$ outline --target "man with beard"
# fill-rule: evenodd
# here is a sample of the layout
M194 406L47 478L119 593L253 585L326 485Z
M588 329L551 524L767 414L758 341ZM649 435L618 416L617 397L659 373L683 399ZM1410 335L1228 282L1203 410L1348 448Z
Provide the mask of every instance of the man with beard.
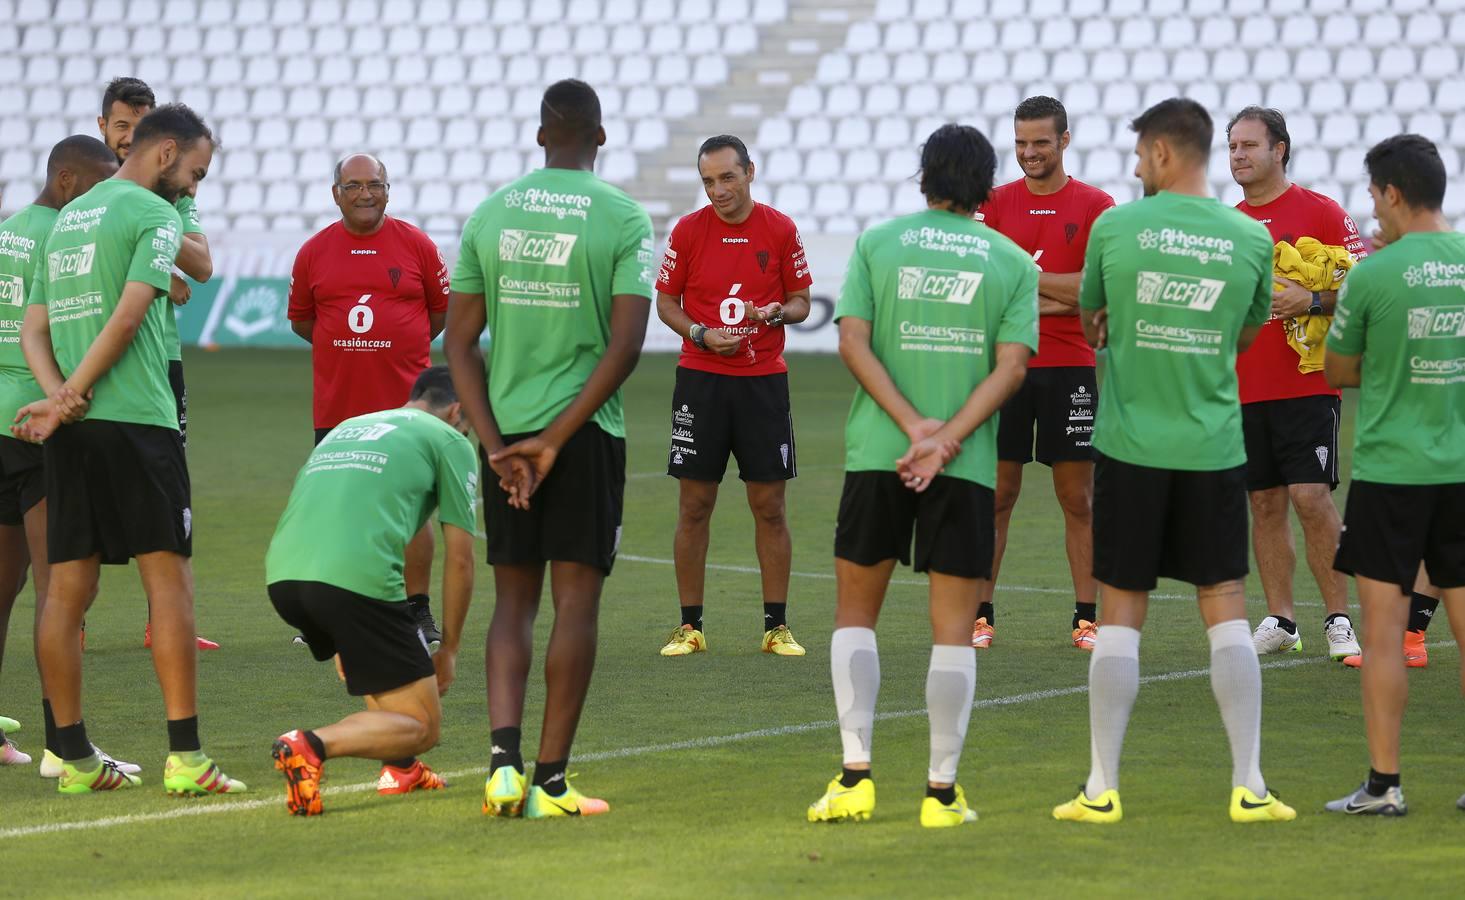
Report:
M29 300L21 338L26 361L45 397L19 409L15 435L44 443L51 583L37 638L42 677L52 703L63 765L57 791L73 795L137 785L141 781L94 752L82 718L81 622L96 591L102 564L121 565L135 558L155 629L152 652L166 711L169 746L163 781L166 792L182 795L241 792L246 786L225 775L201 749L198 731L193 591L189 563L192 547L190 484L168 372L165 322L169 312L158 300L168 289L183 226L173 204L206 176L216 142L200 116L179 103L149 112L133 132L131 152L117 174L62 209L50 235L38 285Z

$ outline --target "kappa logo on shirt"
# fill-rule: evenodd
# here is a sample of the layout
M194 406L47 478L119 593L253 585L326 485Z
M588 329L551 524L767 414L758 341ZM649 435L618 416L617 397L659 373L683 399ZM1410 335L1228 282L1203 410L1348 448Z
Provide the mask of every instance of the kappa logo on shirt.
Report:
M1465 306L1437 306L1413 308L1408 313L1408 338L1412 340L1454 338L1465 337Z
M578 235L572 234L511 229L503 229L500 234L499 249L500 260L506 262L519 262L536 263L559 267L567 265L572 251L578 239Z

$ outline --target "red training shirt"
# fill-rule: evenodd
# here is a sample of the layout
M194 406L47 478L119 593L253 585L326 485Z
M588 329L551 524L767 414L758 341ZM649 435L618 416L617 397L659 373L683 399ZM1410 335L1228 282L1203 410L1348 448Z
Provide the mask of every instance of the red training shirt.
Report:
M979 210L979 218L1033 256L1041 271L1056 274L1081 273L1092 224L1101 213L1115 205L1111 196L1101 190L1071 177L1059 191L1046 195L1035 195L1028 187L1024 177L995 189ZM1096 366L1095 351L1087 344L1079 315L1042 315L1039 319L1039 348L1028 367Z
M295 258L289 292L288 318L292 321L315 320L312 336L314 428L331 428L351 417L404 405L417 376L430 365L431 313L446 311L450 280L445 262L432 240L417 227L388 216L377 233L365 237L352 234L339 222L331 224L306 241Z
M681 297L683 309L694 322L746 338L742 352L726 358L684 339L679 366L719 374L754 376L786 372L784 328L745 321L745 301L760 307L785 300L788 294L810 287L812 282L801 239L793 220L769 206L756 202L753 211L743 223L729 224L718 217L710 205L679 220L671 234L656 285L658 292Z
M1293 184L1276 199L1262 206L1253 206L1243 199L1236 208L1266 226L1274 243L1285 241L1294 245L1301 237L1311 237L1326 245L1345 247L1356 259L1366 256L1368 251L1354 222L1336 202L1325 196ZM1287 342L1285 329L1280 319L1273 317L1265 323L1252 345L1237 357L1240 402L1244 404L1317 395L1341 396L1341 392L1328 386L1322 371L1304 374L1298 371L1299 355Z

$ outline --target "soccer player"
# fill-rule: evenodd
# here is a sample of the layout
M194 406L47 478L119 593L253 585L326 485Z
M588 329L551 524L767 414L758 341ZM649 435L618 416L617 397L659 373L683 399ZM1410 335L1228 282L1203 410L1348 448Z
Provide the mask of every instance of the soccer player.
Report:
M293 330L313 347L313 416L317 446L338 423L362 414L400 406L408 396L415 378L430 365L430 343L444 329L449 281L445 262L433 241L417 227L386 214L390 189L385 166L373 156L358 153L346 156L335 165L332 195L341 212L341 220L322 229L302 246L293 265L287 314ZM434 551L431 527L426 523L407 546L405 575L408 604L434 651L443 639L431 613L428 595Z
M168 373L164 301L180 240L181 222L173 204L205 177L215 148L212 134L199 116L182 104L167 104L148 113L133 132L131 153L114 176L65 206L48 238L44 265L28 303L21 338L26 361L45 397L19 409L15 433L32 441L44 441L50 583L36 641L43 681L54 711L63 766L57 789L62 793L85 793L139 784L139 779L97 755L87 737L81 702L81 621L96 591L100 566L136 560L155 630L152 652L166 710L169 747L163 783L174 794L235 793L246 787L223 773L201 749L198 731L193 593L188 559L193 541L189 478Z
M788 629L786 614L792 548L785 511L785 485L797 470L782 325L803 322L809 314L811 278L801 239L793 220L750 196L756 169L743 142L733 135L719 135L702 142L696 164L710 204L680 220L672 231L657 283L657 311L663 323L684 338L672 401L672 426L668 474L679 479L679 510L674 542L674 556L682 621L660 652L664 656L682 656L707 650L702 621L709 524L730 453L736 456L755 525L755 542L762 579L764 614L762 651L788 657L806 654Z
M298 476L265 558L269 598L282 619L300 629L317 661L336 657L349 694L364 697L367 709L321 729L287 731L273 745L275 764L285 777L289 812L305 816L322 814L319 784L325 759L348 756L385 761L378 780L378 793L396 794L444 788L445 781L416 757L438 743L441 718L440 697L454 680L456 657L473 586L473 537L476 527L478 465L471 443L459 432L461 413L448 369L438 365L418 374L404 407L353 417L339 424L316 446ZM427 524L435 507L442 525L446 557L443 575L444 635L434 656L413 612L405 605L405 546Z
M1121 821L1118 774L1123 738L1139 687L1139 642L1149 597L1160 576L1194 583L1211 650L1211 683L1230 743L1233 762L1230 817L1237 822L1293 819L1296 813L1269 793L1259 767L1261 676L1245 615L1246 535L1245 454L1236 384L1235 354L1252 341L1271 309L1271 242L1264 228L1209 196L1206 174L1214 126L1202 105L1175 97L1155 104L1132 122L1144 198L1106 213L1095 223L1086 255L1079 304L1088 342L1108 355L1095 428L1094 573L1102 588L1104 623L1098 630L1089 671L1092 770L1076 798L1053 809L1054 818L1102 824Z
M115 154L119 163L124 162L130 152L137 122L157 105L154 93L146 83L132 76L112 79L104 90L98 127L104 141ZM198 283L206 282L212 277L213 267L208 243L202 227L194 196L195 187L177 198L174 204L182 222L182 239L175 263L176 267ZM175 397L179 435L186 450L187 445L187 399L180 342L174 310L170 309L164 318L165 338L168 355L168 380ZM170 274L169 299L174 306L186 304L191 297L191 286L175 272ZM219 650L219 643L199 636L196 643L201 650ZM145 629L144 647L151 647L150 623Z
M1336 660L1360 652L1349 614L1346 579L1331 567L1342 524L1330 493L1339 484L1337 450L1341 394L1329 386L1321 370L1300 372L1300 354L1287 341L1297 317L1331 315L1337 292L1313 292L1288 279L1276 277L1269 319L1252 345L1238 357L1238 370L1247 462L1246 473L1252 519L1252 542L1270 614L1259 623L1252 638L1259 654L1302 650L1294 609L1293 579L1297 556L1287 509L1294 508L1303 529L1307 560L1325 604L1324 634L1330 656ZM1281 112L1253 106L1243 109L1232 118L1227 129L1230 169L1245 196L1236 208L1266 225L1273 243L1311 237L1326 245L1342 246L1357 258L1368 253L1352 219L1331 199L1289 182L1286 171L1293 143Z
M928 574L932 644L926 686L930 733L928 784L919 817L923 827L957 826L977 820L955 778L974 697L976 653L969 643L979 581L991 576L997 412L1022 383L1028 356L1038 345L1038 272L1030 254L972 217L991 192L996 152L978 129L948 123L931 134L921 149L919 183L929 209L872 227L859 237L836 308L842 357L858 383L846 427L846 474L835 530L837 609L830 649L832 677L843 750L843 771L806 813L809 821L867 820L876 806L870 748L880 671L875 629L896 560Z
M493 566L496 601L485 648L492 757L484 804L486 814L535 818L599 814L609 811L606 801L585 796L568 784L566 766L594 666L600 593L618 550L625 478L625 428L620 386L634 369L643 342L652 289L650 218L636 202L592 173L598 148L606 141L598 95L583 81L562 79L543 94L538 142L545 150L545 166L506 185L483 202L466 223L452 283L444 347L456 389L493 474L483 478L488 562ZM546 698L533 782L526 788L520 745L524 700L546 563L549 570L555 617L545 661ZM485 324L491 333L487 370L478 343Z
M1408 688L1401 646L1410 610L1408 600L1421 563L1442 595L1456 639L1465 645L1465 308L1459 300L1465 284L1465 237L1451 229L1441 210L1447 182L1444 165L1433 142L1408 133L1389 138L1372 147L1365 157L1375 215L1387 244L1352 273L1339 293L1335 317L1326 342L1325 372L1329 385L1360 388L1351 488L1335 568L1355 578L1366 627L1362 665L1363 710L1370 760L1368 778L1354 793L1325 805L1329 811L1358 815L1404 816L1407 809L1400 782L1399 744ZM1465 690L1465 662L1461 663L1461 685Z
M0 225L0 413L8 423L21 407L44 396L26 364L19 342L25 299L33 288L49 234L61 208L116 172L118 163L107 147L95 138L77 135L62 140L53 147L47 159L45 186L32 204L21 209ZM0 662L3 656L10 615L30 569L35 588L37 623L44 606L49 574L45 540L46 518L42 448L6 433L0 436ZM0 765L24 765L32 761L2 734L19 727L12 718L0 717ZM47 751L57 750L54 720L42 690Z
M1076 599L1069 636L1074 647L1091 651L1097 624L1097 584L1092 577L1092 526L1093 460L1091 437L1096 398L1095 354L1084 338L1076 307L1083 261L1092 222L1115 202L1108 194L1067 175L1063 155L1070 142L1067 113L1060 100L1036 95L1019 104L1014 115L1015 153L1025 176L995 189L978 214L981 219L1032 255L1039 267L1039 352L1030 362L1024 384L1002 410L998 428L998 456L995 498L996 533L992 580L983 580L971 644L980 650L989 647L994 637L995 618L992 597L1006 544L1011 517L1021 489L1024 464L1034 459L1035 429L1037 461L1051 468L1054 491L1064 514L1065 544Z

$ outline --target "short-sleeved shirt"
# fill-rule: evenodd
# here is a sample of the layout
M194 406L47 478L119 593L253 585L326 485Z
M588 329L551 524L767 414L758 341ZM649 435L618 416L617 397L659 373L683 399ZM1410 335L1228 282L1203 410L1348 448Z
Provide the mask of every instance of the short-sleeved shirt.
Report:
M994 370L999 343L1015 343L1038 349L1037 298L1038 269L1029 254L995 230L957 213L932 209L873 226L858 237L835 311L835 319L852 317L871 321L871 348L902 394L923 416L945 420L956 414L979 384ZM911 443L900 427L863 388L856 388L846 426L846 471L892 471ZM993 416L965 440L961 453L946 466L945 475L995 487L997 416Z
M1371 482L1415 485L1465 483L1465 235L1455 232L1411 232L1354 267L1342 287L1327 344L1328 352L1363 356L1352 477Z
M609 344L612 297L620 295L652 296L654 248L649 214L622 191L584 170L541 168L509 184L485 199L464 226L461 249L452 278L453 291L484 295L489 336L487 387L496 422L503 433L524 433L543 429L578 396ZM613 437L625 437L622 395L618 389L589 419Z
M1368 251L1355 223L1337 203L1328 197L1293 184L1276 199L1262 206L1253 206L1244 200L1237 204L1237 209L1266 226L1274 244L1283 241L1295 245L1299 238L1311 237L1326 245L1343 247L1357 258L1365 257ZM1270 317L1249 349L1239 355L1238 368L1240 399L1243 404L1318 395L1341 396L1340 392L1328 386L1323 371L1299 372L1299 353L1287 342L1287 330L1282 319Z
M0 226L0 421L9 422L19 408L44 396L25 360L20 343L20 335L27 299L34 287L49 235L58 215L58 209L32 204L18 211ZM11 437L6 429L0 436Z
M1264 227L1212 198L1164 192L1106 211L1093 226L1079 299L1082 310L1107 309L1107 359L1092 444L1103 455L1134 465L1173 470L1217 471L1246 462L1235 365L1239 335L1245 326L1264 323L1270 311L1272 244Z
M312 336L313 386L313 419L315 428L330 428L353 416L403 405L417 376L430 365L431 314L446 311L448 288L447 266L434 242L416 226L388 216L379 230L370 236L354 235L337 221L310 238L296 255L290 284L288 318L292 321L314 321Z
M1101 213L1114 206L1113 198L1103 191L1071 177L1059 191L1043 195L1033 194L1024 178L996 188L979 210L980 219L1016 243L1033 257L1041 272L1067 274L1081 272L1092 224ZM1094 366L1096 358L1084 335L1080 318L1076 315L1041 315L1039 321L1039 351L1029 363L1031 368L1048 367Z
M265 563L267 584L293 580L321 582L383 601L405 601L404 556L407 545L436 508L441 523L475 533L478 463L471 443L452 427L426 411L400 407L352 418L338 425L315 448L297 476L288 501L268 549Z
M802 242L793 220L771 207L756 203L748 218L737 225L724 222L709 205L680 219L672 231L656 284L658 292L681 297L683 309L692 321L746 339L742 352L726 358L684 339L679 366L719 374L755 376L786 372L784 328L745 320L745 301L760 306L784 301L789 294L811 287L812 281Z
M115 177L102 182L61 210L49 236L43 261L44 272L27 301L46 305L53 348L63 375L70 377L115 311L127 283L138 281L156 293L133 339L117 363L96 382L87 418L157 426L178 430L177 403L169 382L165 320L173 314L166 294L181 238L181 222L172 204L133 181Z
M174 207L180 217L182 234L204 234L195 199L191 196L183 195L175 202ZM170 301L168 309L169 314L165 320L165 339L169 361L182 361L181 344L176 321L177 311Z

